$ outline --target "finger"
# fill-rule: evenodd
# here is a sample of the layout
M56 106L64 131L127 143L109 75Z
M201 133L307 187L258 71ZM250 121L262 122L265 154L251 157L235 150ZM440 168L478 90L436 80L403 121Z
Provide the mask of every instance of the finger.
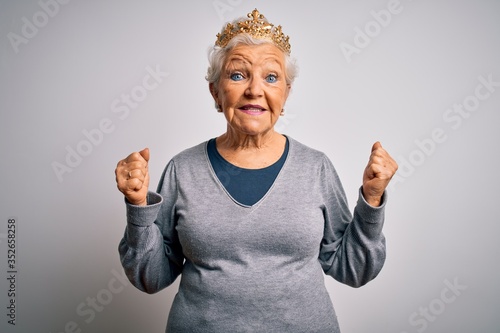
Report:
M123 168L122 167L119 171L115 171L116 175L116 181L119 188L120 189L128 189L129 187L127 184L128 181L132 179L136 179L142 182L144 182L145 181L147 172L142 169L136 169L130 170Z
M378 141L374 143L372 147L371 152L373 152L378 149L381 148L382 148L382 146L380 142Z
M367 175L369 178L390 179L393 177L396 172L398 168L397 164L390 162L392 161L387 161L386 160L387 164L383 164L375 163L369 164L366 169Z
M126 165L126 163L125 159L121 160L117 163L116 169L117 168L121 167L125 165Z
M135 161L141 161L147 163L147 162L144 158L140 153L141 152L132 152L125 160L125 161L127 164L131 163Z
M387 168L397 170L397 164L395 160L382 148L376 151L380 153L373 153L371 157L371 162L374 163L382 165Z
M382 147L380 145L380 147L373 150L370 156L370 162L373 161L377 161L384 165L394 164L394 161L387 151Z
M118 187L119 191L125 194L130 191L131 185L130 186L128 177L124 177L123 175L120 175L116 177L117 189ZM135 183L134 186L132 187L135 187Z
M388 162L387 159L382 156L376 155L372 155L370 158L369 163L367 164L372 165L379 165L384 167L386 166Z
M125 166L127 167L121 168L128 173L129 171L136 170L141 170L141 172L145 175L147 172L147 163L143 161L136 161L129 163Z
M129 179L137 179L141 181L142 182L144 182L145 178L145 174L143 174L143 171L138 169L135 169L130 171L129 170L128 175Z
M372 163L366 167L365 172L369 179L378 178L384 171L384 167L378 164Z
M121 188L122 188L124 183L129 179L128 173L129 171L124 167L120 167L122 166L115 168L115 176L116 182L120 189Z
M372 156L368 164L368 167L375 165L382 167L386 169L390 172L395 172L396 169L397 171L397 164L392 158L384 156Z
M145 148L138 153L143 157L146 162L148 162L150 157L150 153L149 148Z
M136 178L132 178L126 181L126 188L130 191L137 191L141 190L143 186L143 182Z

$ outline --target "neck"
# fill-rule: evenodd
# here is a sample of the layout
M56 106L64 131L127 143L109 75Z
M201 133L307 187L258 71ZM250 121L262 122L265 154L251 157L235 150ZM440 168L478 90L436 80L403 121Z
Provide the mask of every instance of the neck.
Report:
M227 149L236 150L258 150L272 146L277 143L282 141L285 138L280 134L274 131L274 129L255 135L251 135L235 131L228 126L227 132L217 138L217 145L222 148L223 147Z

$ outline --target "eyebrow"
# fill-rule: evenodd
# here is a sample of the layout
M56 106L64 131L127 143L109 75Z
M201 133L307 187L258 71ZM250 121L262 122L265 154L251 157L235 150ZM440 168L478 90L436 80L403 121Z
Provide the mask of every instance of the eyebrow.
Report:
M228 75L234 70L240 70L245 72L251 67L251 63L244 61L240 61L238 58L233 61L231 60L227 62L225 67L223 71ZM285 72L285 67L281 65L278 61L272 61L270 62L264 62L261 67L267 72L273 72L281 75L281 74Z
M248 58L242 53L237 52L235 53L230 55L227 60L228 63L236 61L245 63L252 64L252 62L248 60ZM264 63L270 62L274 62L281 66L282 64L278 59L278 58L275 54L269 53L263 60Z

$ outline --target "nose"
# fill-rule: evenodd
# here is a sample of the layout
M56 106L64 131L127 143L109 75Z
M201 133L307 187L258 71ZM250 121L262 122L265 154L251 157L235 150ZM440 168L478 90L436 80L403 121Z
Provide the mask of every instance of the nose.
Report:
M248 82L248 85L245 91L245 95L250 98L254 98L261 97L263 94L263 90L262 81L257 78L258 77L253 76Z

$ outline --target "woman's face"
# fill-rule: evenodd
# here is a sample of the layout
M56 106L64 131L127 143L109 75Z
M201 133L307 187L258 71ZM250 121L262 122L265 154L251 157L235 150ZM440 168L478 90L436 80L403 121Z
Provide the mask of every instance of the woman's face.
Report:
M273 128L279 117L288 96L290 87L286 82L285 73L285 57L282 51L272 44L264 44L260 45L242 45L234 47L229 53L223 68L218 86L210 85L210 90L216 102L221 108L225 115L229 126L241 134L254 135L264 134Z

